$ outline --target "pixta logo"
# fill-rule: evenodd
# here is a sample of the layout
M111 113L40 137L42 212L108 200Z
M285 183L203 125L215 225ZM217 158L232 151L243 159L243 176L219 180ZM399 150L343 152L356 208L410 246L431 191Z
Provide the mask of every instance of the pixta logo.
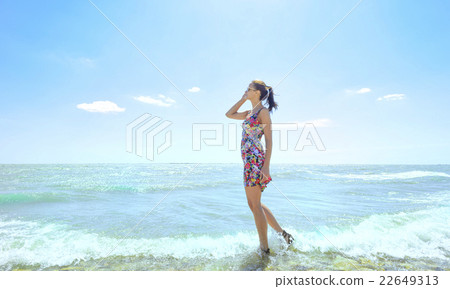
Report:
M127 125L126 130L127 148L127 152L134 153L142 158L145 151L146 158L153 161L154 160L155 142L155 137L172 124L172 122L162 119L156 116L146 113L136 119ZM170 129L165 134L165 138L164 143L156 147L157 155L168 149L172 144L172 134Z
M224 146L226 141L228 144L228 149L233 151L238 149L238 145L240 141L238 134L237 124L234 123L228 124L228 139L224 136L226 130L223 123L194 123L192 126L192 151L201 151L202 145L211 146ZM272 123L271 130L273 134L279 132L278 146L280 151L287 151L289 141L293 139L291 135L290 137L288 131L297 132L302 129L299 137L295 139L296 143L293 151L303 151L306 146L313 146L319 151L326 151L325 146L316 128L313 123L305 123L302 128L298 123Z

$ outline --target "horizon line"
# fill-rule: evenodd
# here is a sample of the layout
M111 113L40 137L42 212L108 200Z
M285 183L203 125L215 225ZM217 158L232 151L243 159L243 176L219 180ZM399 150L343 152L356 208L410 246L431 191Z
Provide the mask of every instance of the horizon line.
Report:
M93 162L91 163L87 162L85 163L0 163L0 165L77 165L100 164L127 164L131 165L152 164L158 165L159 164L220 164L242 164L242 162L144 162L140 162L136 163L130 162ZM273 163L270 165L331 165L450 165L449 163Z

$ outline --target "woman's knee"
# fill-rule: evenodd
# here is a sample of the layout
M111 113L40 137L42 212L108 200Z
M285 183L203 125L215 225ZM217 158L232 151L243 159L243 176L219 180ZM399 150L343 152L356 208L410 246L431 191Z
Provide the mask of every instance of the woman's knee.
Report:
M261 208L261 202L260 197L261 199L261 194L260 190L259 193L256 187L245 187L246 191L247 201L248 201L248 205L252 212L254 212L256 208L257 209Z
M257 209L262 208L261 206L261 202L257 200L254 200L248 199L248 205L251 211L253 212Z
M248 200L248 205L251 211L253 212L254 208L254 204L252 200L248 199L247 202Z

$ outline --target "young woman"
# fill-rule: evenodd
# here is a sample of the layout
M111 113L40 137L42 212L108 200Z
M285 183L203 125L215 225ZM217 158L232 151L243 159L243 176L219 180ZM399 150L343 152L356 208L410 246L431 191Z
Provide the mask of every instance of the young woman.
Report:
M242 98L226 113L227 117L233 119L244 120L242 125L243 129L241 145L241 154L244 164L244 185L249 206L254 216L255 222L259 236L260 246L261 251L266 254L270 253L267 234L267 223L278 233L282 235L289 245L294 241L293 237L281 228L270 210L265 205L261 203L261 195L268 183L272 180L269 170L272 147L272 135L270 113L273 108L279 107L275 102L272 88L260 80L255 80L250 83ZM246 100L250 100L252 104L253 109L243 112L236 112ZM266 153L260 140L263 134L265 135ZM270 108L265 108L262 102L264 99Z

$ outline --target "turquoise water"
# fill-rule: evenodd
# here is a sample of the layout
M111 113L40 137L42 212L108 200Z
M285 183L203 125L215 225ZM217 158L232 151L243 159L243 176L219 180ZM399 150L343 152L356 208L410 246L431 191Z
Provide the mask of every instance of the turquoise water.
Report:
M0 165L0 270L450 270L450 165L442 165L271 165L272 181L263 194L262 202L270 208L283 228L297 239L289 249L276 233L269 227L269 244L272 254L264 259L257 254L259 243L252 213L248 207L243 185L242 164L68 164L64 165Z

